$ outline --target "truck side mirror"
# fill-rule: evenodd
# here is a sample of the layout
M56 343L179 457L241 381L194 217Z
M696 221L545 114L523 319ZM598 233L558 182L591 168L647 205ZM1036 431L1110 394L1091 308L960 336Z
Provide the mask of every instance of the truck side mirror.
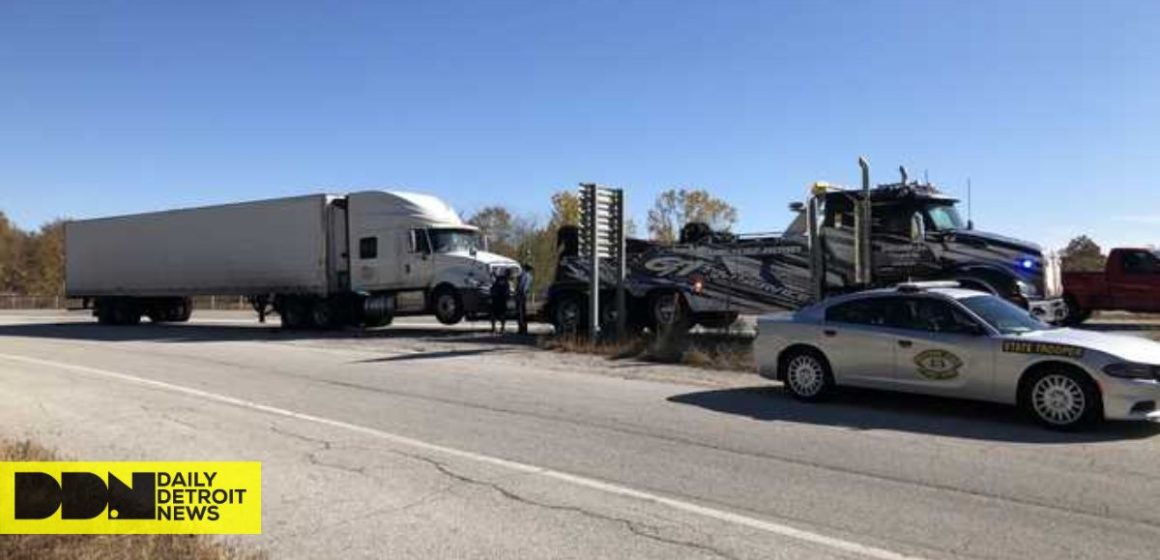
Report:
M910 237L911 243L919 243L925 241L925 226L922 215L920 213L916 212L911 215Z

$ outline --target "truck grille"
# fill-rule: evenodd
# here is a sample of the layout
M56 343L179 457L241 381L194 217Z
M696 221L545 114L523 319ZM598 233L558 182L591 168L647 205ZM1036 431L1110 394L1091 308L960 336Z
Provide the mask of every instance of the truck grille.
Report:
M1043 260L1044 297L1049 298L1056 298L1061 296L1063 292L1061 278L1061 264L1059 255L1053 252L1046 255Z

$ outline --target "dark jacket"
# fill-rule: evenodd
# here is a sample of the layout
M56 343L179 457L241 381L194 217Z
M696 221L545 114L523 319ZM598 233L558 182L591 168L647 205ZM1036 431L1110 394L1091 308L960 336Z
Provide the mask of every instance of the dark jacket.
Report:
M494 314L506 313L508 300L510 293L510 283L507 277L500 276L494 281L490 289L491 307Z

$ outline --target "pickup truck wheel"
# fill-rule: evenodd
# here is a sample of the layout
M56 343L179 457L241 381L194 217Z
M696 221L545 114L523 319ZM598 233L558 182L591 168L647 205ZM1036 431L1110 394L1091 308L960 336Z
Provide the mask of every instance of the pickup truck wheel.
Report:
M441 323L447 325L452 325L456 324L462 320L464 316L464 308L461 296L452 288L443 287L436 290L432 297L432 303L437 320Z
M1090 318L1091 312L1082 308L1071 294L1066 294L1064 297L1067 308L1067 314L1063 322L1068 326L1073 326L1078 325Z
M832 373L827 360L819 353L812 350L803 349L794 351L784 358L785 368L784 383L786 388L795 399L808 402L816 402L824 400L832 394L834 383Z
M1100 392L1090 378L1065 366L1044 368L1030 375L1021 385L1020 401L1026 412L1042 425L1051 429L1063 431L1072 431L1089 425L1100 418L1102 409Z

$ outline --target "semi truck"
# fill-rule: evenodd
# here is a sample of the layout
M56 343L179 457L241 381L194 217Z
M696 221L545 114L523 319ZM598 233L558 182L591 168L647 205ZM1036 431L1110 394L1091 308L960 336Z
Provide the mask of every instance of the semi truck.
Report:
M731 324L739 315L796 309L827 296L910 281L955 280L963 286L995 294L1020 305L1046 321L1061 322L1067 313L1061 294L1058 260L1033 243L978 230L962 219L956 208L957 200L931 185L909 180L903 168L900 182L869 187L869 166L862 160L862 189L843 189L823 183L813 184L806 201L789 205L794 217L783 233L741 235L711 230L706 224L686 224L675 244L635 239L626 240L626 273L623 281L628 328L687 329L693 326L722 327ZM579 255L576 229L567 229L560 232L558 258L554 281L548 290L544 313L560 333L577 331L587 324L591 258ZM613 266L601 266L600 302L613 302L618 279L611 277ZM617 312L610 306L601 306L601 323L613 323Z
M1079 324L1087 320L1095 310L1114 310L1149 313L1160 313L1160 251L1147 248L1116 248L1111 250L1106 261L1104 271L1090 272L1064 272L1062 276L1064 298L1068 308L1067 324Z
M66 294L83 300L101 324L136 325L144 316L155 322L180 322L189 320L193 295L226 294L247 296L264 321L266 312L276 312L285 328L328 328L345 325L382 326L402 314L431 314L448 325L484 312L488 287L497 273L518 274L517 262L486 251L486 240L477 228L463 222L450 206L434 196L409 192L367 191L344 194L320 194L66 222Z

